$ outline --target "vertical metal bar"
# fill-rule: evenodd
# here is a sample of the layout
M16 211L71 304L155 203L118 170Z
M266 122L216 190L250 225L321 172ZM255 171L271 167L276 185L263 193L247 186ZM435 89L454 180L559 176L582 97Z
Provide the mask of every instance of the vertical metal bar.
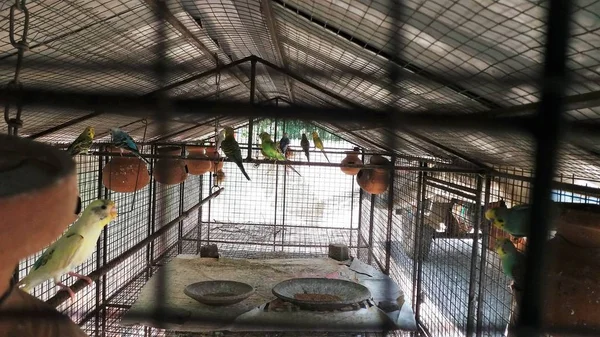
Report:
M196 254L200 254L200 250L202 242L202 217L203 207L198 208L197 227L197 250ZM203 178L204 174L199 177L199 200L203 200Z
M285 222L286 208L287 174L287 166L284 166L283 185L282 211L281 232L280 230L281 240L281 249L283 252L285 240L284 234L285 236ZM283 124L283 132L285 132L286 128L286 122L284 119ZM276 106L278 106L278 99L276 99L275 102ZM284 155L285 157L285 152Z
M359 190L359 204L357 236L357 258L360 259L361 255L361 249L362 241L364 241L364 238L362 236L362 224L363 198L364 191L361 187ZM364 154L365 153L361 154L363 164L364 162Z
M475 322L475 304L477 303L477 307L481 306L481 302L476 302L475 292L476 294L476 288L481 279L477 283L477 258L478 254L479 232L481 220L481 208L482 186L483 184L481 175L477 175L476 207L474 230L471 259L470 268L469 293L467 317L467 336L471 336L474 334Z
M278 200L279 202L278 195L279 173L279 165L275 165L275 194L274 198L275 202L274 209L274 217L273 236L273 251L275 251L276 240L277 232L277 214L278 214L277 210ZM278 121L275 118L275 126L274 139L276 139ZM285 169L284 171L284 176L285 174Z
M353 218L354 204L355 198L354 191L355 187L354 182L354 177L356 176L350 176L351 182L351 199L350 218L350 222L349 243L349 249L352 249L353 230L353 226L354 216Z
M250 79L251 83L250 88L250 104L254 104L255 100L256 82L256 67L257 59L252 57L251 64L251 72ZM247 158L249 161L252 157L252 143L254 130L253 129L253 120L254 119L250 118L248 126L248 141Z
M424 215L425 212L423 206L426 199L426 189L427 187L425 182L427 177L427 172L423 171L421 173L421 198L419 201L420 205L417 215L419 219L417 225L418 229L417 242L417 249L415 253L416 260L418 260L417 267L416 283L415 300L415 319L418 324L420 320L421 293L422 289L422 275L423 271L422 267L424 259L421 252L423 246L424 226L425 228ZM427 168L427 163L421 163L421 167Z
M368 264L371 264L372 260L373 252L372 248L373 244L373 240L374 220L374 213L375 199L375 195L371 193L371 199L370 216L368 246Z
M179 196L179 213L178 217L182 215L184 211L184 205L185 181L184 181L180 183ZM178 254L182 254L183 244L183 224L184 220L181 220L178 225L178 241L177 248ZM184 157L186 152L185 145L183 145L181 153L182 157ZM187 167L186 165L186 169L187 171Z
M153 208L155 197L154 181L149 184L148 197L148 217L147 238L153 233L153 223L154 215ZM153 247L152 242L146 246L146 281L150 279L151 274L152 254ZM155 158L149 158L150 162L149 175L151 178L154 177L154 164L156 160ZM150 146L150 153L154 155L154 146Z
M102 290L102 303L103 307L102 312L102 332L101 336L105 337L106 333L107 318L106 309L107 287L107 276L105 273L102 277ZM104 266L107 262L108 250L107 246L108 244L108 234L109 226L106 226L103 231L102 244L102 263ZM103 187L103 197L109 197L109 192L107 187ZM109 163L109 158L105 156L105 165Z
M535 117L534 129L533 133L536 139L536 157L535 173L533 183L533 201L530 221L531 227L527 241L525 285L517 322L517 336L534 336L539 334L542 328L541 299L544 290L542 274L546 265L546 241L548 230L549 211L553 177L556 165L559 140L561 136L562 113L564 109L564 96L566 84L566 53L569 35L569 22L571 11L571 0L549 0L548 27L546 38L545 59L542 82L541 102Z
M391 257L392 234L393 218L394 194L394 185L396 170L390 170L389 186L388 193L388 220L386 236L386 246L385 269L385 273L389 276ZM395 166L396 158L393 154L391 157L392 167Z
M212 198L208 203L207 230L207 244L210 244L211 220L211 210ZM209 186L213 186L213 182L212 182L214 178L212 174L210 174L209 177ZM211 192L211 188L209 188L209 196Z
M485 271L487 255L489 235L489 224L486 220L482 227L482 239L481 256L479 269L480 273L479 279L480 281L479 285L478 298L479 303L477 307L477 318L476 337L482 337L483 309L483 305L480 304L484 302L484 295L485 279L486 275ZM491 187L491 183L492 177L488 174L485 179L485 193L484 198L483 205L478 205L479 209L480 209L484 206L489 204L490 200Z
M157 189L157 183L155 179L154 180L154 175L151 175L151 188L153 192L152 196L151 209L150 236L156 231L156 207L158 190ZM154 257L155 245L155 240L153 240L149 246L150 253L148 262L149 273L151 277L152 274L152 266L155 256ZM155 165L156 159L152 159L151 172L153 173ZM156 152L156 146L152 146L152 153L155 154Z
M101 301L101 285L100 280L96 280L96 303L95 326L95 333L96 337L100 336L101 305L105 305ZM97 198L100 199L102 198L103 190L103 172L102 174L104 164L103 161L104 158L101 154L98 158L98 168L97 191ZM103 254L102 249L103 244L99 241L97 242L96 249L97 256L96 261L96 269L100 268L102 263L100 257ZM102 152L102 147L100 149Z

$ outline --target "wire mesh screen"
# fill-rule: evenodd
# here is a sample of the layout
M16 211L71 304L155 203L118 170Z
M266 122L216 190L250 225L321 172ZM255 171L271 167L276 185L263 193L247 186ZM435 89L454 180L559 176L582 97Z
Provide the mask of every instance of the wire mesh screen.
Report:
M87 125L96 127L91 153L74 156L82 207L101 197L115 201L120 216L102 231L93 255L73 272L95 277L89 286L64 275L61 280L78 292L71 302L49 280L34 288L32 295L55 306L93 336L167 336L172 332L144 326L119 326L119 320L135 302L145 284L179 254L198 254L204 245L216 243L222 256L235 258L324 257L333 242L348 245L350 253L389 276L400 286L418 323L418 334L433 336L502 336L509 324L541 331L542 317L535 309L547 300L539 290L548 240L557 231L549 230L549 196L559 204L600 205L600 139L598 135L598 1L501 2L296 0L184 1L20 1L0 3L2 40L0 44L0 78L6 83L0 94L6 113L0 132L66 148ZM246 179L232 159L212 162L213 171L203 175L188 174L189 146L215 147L220 127L232 125L250 180ZM132 194L110 189L114 171L106 170L118 159L138 160L109 147L115 126L130 135L149 165L139 160ZM357 145L365 165L375 158L389 158L395 167L377 168L388 173L385 189L371 195L354 177L340 173L340 164ZM523 314L516 320L516 300L495 244L509 238L518 251L527 253ZM483 220L484 211L498 204L510 208L530 203L530 232L523 239ZM291 162L266 160L259 149L261 132L268 132L276 142L288 133L291 150L282 154ZM300 136L315 131L325 140L326 148L302 151ZM176 165L182 178L175 183L160 182L164 163ZM42 253L21 260L15 276L22 280ZM164 154L174 146L175 159Z

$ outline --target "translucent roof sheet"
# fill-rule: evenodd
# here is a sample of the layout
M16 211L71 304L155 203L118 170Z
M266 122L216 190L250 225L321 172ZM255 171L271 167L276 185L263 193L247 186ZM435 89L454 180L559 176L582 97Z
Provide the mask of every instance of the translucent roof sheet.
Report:
M355 105L378 109L396 107L405 112L439 111L450 114L468 114L538 102L540 95L538 80L543 60L546 9L544 3L524 0L480 1L407 0L402 2L400 25L393 21L389 0L189 0L169 1L164 30L168 70L162 84L155 76L154 64L157 60L160 25L155 12L156 0L108 1L81 0L77 1L30 1L29 50L26 54L20 81L26 86L89 92L115 92L138 95L148 94L166 85L175 85L165 93L170 97L250 101L250 61L182 85L176 85L181 81L245 57L256 56L316 85L321 91L259 62L256 66L256 103L279 97L298 105L352 107L330 96L327 91L341 96ZM485 164L531 168L534 145L531 139L518 134L502 135L477 132L412 129L412 134L397 129L396 152L407 156L434 157L447 160L463 156ZM578 95L600 91L600 0L579 0L572 16L572 35L568 49L569 83L567 95ZM597 177L600 138L592 137L574 139L561 148L560 172ZM53 142L67 142L77 136L84 125L94 125L101 136L111 125L130 125L133 136L144 138L138 117L103 114L45 135L38 140ZM166 135L161 133L149 114L146 139L166 139L180 142L195 141L211 133L209 124L184 132L176 132L209 121L201 113L193 116L174 116ZM94 112L24 108L22 135L33 135ZM326 129L340 131L348 140L369 148L385 149L390 130L363 130L349 122L342 125L322 124ZM0 42L0 79L6 83L13 77L16 50L8 41L8 17L10 1L0 4L2 38ZM600 107L588 107L565 112L569 120L600 122ZM393 85L388 76L392 66L400 69L398 81ZM223 118L236 125L245 121L239 118ZM398 53L394 47L394 39L399 41ZM342 133L340 127L356 131ZM18 16L17 28L23 22ZM0 132L7 132L3 123Z

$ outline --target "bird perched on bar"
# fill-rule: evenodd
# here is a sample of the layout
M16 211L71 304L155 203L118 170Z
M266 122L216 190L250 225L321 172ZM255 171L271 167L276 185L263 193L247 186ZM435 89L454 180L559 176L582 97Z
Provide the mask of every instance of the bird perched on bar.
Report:
M67 149L67 151L71 156L75 156L79 154L88 152L93 142L95 131L92 126L87 126L84 130L70 145Z
M229 127L225 127L225 139L221 143L221 147L225 155L234 162L235 162L247 180L251 180L245 170L243 165L243 161L241 151L238 143L234 137L234 132L233 128L228 126Z
M258 136L261 140L261 153L267 158L272 159L276 161L287 161L283 153L281 153L279 148L273 141L270 136L267 132L263 132ZM294 168L290 165L288 165L295 173L301 176L299 172Z
M324 146L322 141L319 137L317 132L313 130L312 135L314 144L316 148L320 149L323 153L328 162L330 162L325 152L324 151Z
M278 146L282 153L285 155L287 154L288 146L289 148L290 141L288 137L288 134L284 132L282 137L279 142Z
M513 286L518 289L520 289L524 286L525 268L525 255L517 250L509 238L498 239L496 243L496 251L500 257L504 274L511 278L513 281Z
M117 210L114 201L99 198L86 207L82 215L60 238L47 248L34 264L27 276L18 282L18 286L22 286L22 290L29 293L31 289L49 279L53 279L55 284L62 289L68 292L73 299L75 294L69 287L60 282L61 276L66 273L71 276L83 279L90 284L93 282L89 277L75 273L73 269L87 260L96 249L96 244L103 228L116 218Z
M509 209L504 202L500 202L500 205L489 209L485 212L486 219L491 221L494 226L510 234L515 237L525 237L528 235L530 228L530 221L531 205L527 204L519 205L513 207ZM552 201L551 204L550 229L554 228L556 224L556 220L560 214L560 207L556 203Z
M302 133L301 146L304 152L308 162L310 162L309 154L310 144L310 143L305 133Z
M147 163L150 164L148 160L142 157L136 144L130 135L123 131L118 128L111 128L110 132L112 144L116 147L121 149L121 155L124 149L129 151L139 158L143 160Z

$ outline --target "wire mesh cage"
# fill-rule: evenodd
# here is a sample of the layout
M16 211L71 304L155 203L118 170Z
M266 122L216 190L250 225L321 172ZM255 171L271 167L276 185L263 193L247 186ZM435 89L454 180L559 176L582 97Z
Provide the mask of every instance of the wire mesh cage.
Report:
M94 127L90 151L74 155L78 193L82 210L98 199L111 199L118 207L118 217L102 230L91 256L59 279L43 281L30 294L69 317L89 336L200 336L204 333L170 329L165 321L177 316L166 296L172 280L165 276L168 268L217 244L220 259L265 261L300 258L327 259L333 244L346 246L351 257L368 264L370 273L388 276L401 291L400 308L409 308L416 329L355 331L354 335L467 336L511 336L599 334L595 265L600 180L598 117L599 2L595 1L326 1L291 0L189 1L15 1L1 3L3 39L0 43L0 71L5 122L0 132L68 150L86 127ZM528 231L524 236L509 230L487 214L490 209L527 207ZM145 315L146 324L123 324L150 284L155 284L156 307ZM13 277L16 283L37 267L52 243L47 241L42 251L21 257ZM522 280L507 265L498 244L507 240L522 257ZM276 161L265 155L263 132L279 145L288 137L289 146ZM240 164L225 151L220 134L228 126L241 152ZM115 149L115 127L129 135L137 151ZM587 293L556 286L557 282L592 289ZM557 203L563 209L557 225L551 210ZM75 296L55 288L53 281L63 283ZM314 131L326 145L324 149L315 148ZM0 166L0 179L9 186L10 178ZM310 141L311 149L303 149L303 133ZM74 279L75 275L90 277L93 283ZM556 290L559 304L546 289ZM585 255L580 262L568 254Z

